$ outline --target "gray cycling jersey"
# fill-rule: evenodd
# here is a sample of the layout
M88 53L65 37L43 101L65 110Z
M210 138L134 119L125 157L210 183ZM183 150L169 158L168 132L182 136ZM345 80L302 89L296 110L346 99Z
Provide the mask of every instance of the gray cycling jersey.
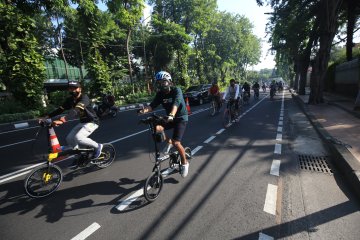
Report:
M235 88L229 87L229 96L231 99L235 99L236 92L236 88L234 87Z

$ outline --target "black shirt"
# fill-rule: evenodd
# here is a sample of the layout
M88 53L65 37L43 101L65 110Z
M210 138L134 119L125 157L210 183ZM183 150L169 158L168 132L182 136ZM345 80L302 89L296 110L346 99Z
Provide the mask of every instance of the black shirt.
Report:
M71 96L67 98L63 104L56 110L49 114L49 118L60 114L65 110L70 110L68 115L66 116L68 117L72 117L79 116L80 122L83 123L94 122L98 124L99 120L94 110L92 109L89 97L85 94L82 93L80 97L81 98L75 99L75 98Z

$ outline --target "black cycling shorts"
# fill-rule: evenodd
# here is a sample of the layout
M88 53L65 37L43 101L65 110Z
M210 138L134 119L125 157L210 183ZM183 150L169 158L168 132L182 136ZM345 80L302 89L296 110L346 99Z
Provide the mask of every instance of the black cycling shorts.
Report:
M165 130L174 129L173 131L172 140L179 141L181 142L183 136L187 125L187 121L180 120L176 119L173 120L175 121L169 122L167 123L163 125L163 126Z

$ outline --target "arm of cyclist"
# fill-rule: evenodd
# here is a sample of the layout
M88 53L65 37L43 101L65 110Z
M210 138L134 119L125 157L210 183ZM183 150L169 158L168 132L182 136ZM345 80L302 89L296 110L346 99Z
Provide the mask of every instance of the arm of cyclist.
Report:
M227 88L223 96L223 100L222 98L223 102L225 100L227 95L228 95L229 91L229 88Z

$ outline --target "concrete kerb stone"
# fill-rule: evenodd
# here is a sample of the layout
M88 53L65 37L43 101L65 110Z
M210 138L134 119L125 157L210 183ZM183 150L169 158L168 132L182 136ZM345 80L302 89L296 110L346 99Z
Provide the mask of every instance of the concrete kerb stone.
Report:
M36 126L38 123L37 124L37 119L29 119L31 120L6 123L0 124L0 133L1 133L14 130L27 128ZM151 103L136 103L138 104L133 104L125 106L119 107L119 112L124 111L131 110L139 108L146 106L147 106Z
M335 144L330 141L332 139L330 134L329 134L312 114L311 114L306 105L298 96L297 94L290 90L293 98L297 103L309 120L319 134L321 138L328 148L333 157L332 162L341 172L345 176L346 180L354 191L360 200L360 164L346 147L342 145Z

